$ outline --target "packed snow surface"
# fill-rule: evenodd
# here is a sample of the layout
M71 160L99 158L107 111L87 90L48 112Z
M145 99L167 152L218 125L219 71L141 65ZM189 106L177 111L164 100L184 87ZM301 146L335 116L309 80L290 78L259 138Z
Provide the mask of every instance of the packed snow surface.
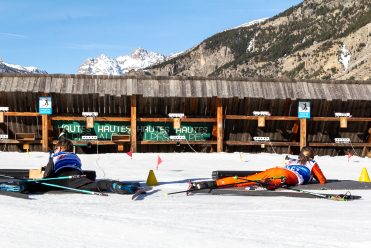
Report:
M350 248L371 247L371 190L351 190L352 194L361 195L363 199L355 201L341 202L319 199L276 197L197 195L187 196L183 194L164 196L165 192L177 191L186 189L188 180L197 180L210 179L212 170L263 170L267 168L281 165L285 155L272 154L220 153L169 153L163 154L143 153L133 155L132 161L127 154L106 154L80 155L85 170L96 170L98 178L105 178L145 182L150 169L154 170L159 184L151 192L135 201L128 195L111 194L107 197L78 194L45 194L32 196L33 200L24 200L0 195L0 233L1 247L13 248L34 247L101 247L149 247L153 248L164 247L214 247L237 247L314 248L345 247ZM357 180L364 166L371 173L371 159L352 156L350 163L346 156L336 157L323 156L315 158L328 179L344 179ZM0 168L36 168L46 164L48 154L39 152L21 153L0 152ZM159 155L163 161L155 171ZM347 190L326 192L345 193Z

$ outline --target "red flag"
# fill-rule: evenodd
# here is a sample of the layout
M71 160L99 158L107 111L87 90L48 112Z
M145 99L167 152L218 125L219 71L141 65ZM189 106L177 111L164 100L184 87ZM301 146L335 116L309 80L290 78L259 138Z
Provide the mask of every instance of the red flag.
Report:
M348 151L348 162L349 162L352 155L350 151Z
M158 170L158 166L163 162L159 155L158 154L157 167L156 165L156 170Z
M132 158L133 150L131 146L129 153L128 151L127 153L128 157L129 155L132 160Z

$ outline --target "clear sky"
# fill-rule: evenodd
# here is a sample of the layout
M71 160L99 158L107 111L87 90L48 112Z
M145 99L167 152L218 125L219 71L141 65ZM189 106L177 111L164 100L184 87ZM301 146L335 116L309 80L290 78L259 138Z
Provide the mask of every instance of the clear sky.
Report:
M88 58L97 56L103 53L110 57L116 57L129 54L135 49L140 47L167 55L188 49L214 34L256 19L273 16L303 1L301 0L0 0L0 57L7 63L18 64L24 66L36 66L50 73L75 73L79 65Z

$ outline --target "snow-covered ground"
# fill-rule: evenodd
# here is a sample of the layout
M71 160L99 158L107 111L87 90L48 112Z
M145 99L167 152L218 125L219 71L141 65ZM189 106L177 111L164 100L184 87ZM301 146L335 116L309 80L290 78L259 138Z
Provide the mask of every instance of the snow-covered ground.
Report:
M164 192L186 189L188 180L205 179L210 178L212 170L261 170L282 164L284 155L271 154L203 153L159 154L163 161L155 173L160 185L154 188L153 192L136 201L132 201L130 196L113 194L107 197L78 194L48 194L32 196L35 200L24 200L0 195L0 235L1 247L51 247L55 248L62 247L151 247L190 247L194 248L219 247L255 247L296 248L345 247L350 248L371 247L371 191L363 190L352 190L352 194L362 195L363 199L357 201L341 202L319 199L310 199L278 197L230 196L202 195L186 196L182 194L164 196ZM98 178L145 181L150 169L156 168L158 154L157 153L134 154L132 160L125 154L79 155L84 165L84 169L97 171ZM315 157L327 178L358 180L363 166L371 173L371 159L354 157L348 162L346 157L325 157ZM29 154L0 152L0 168L37 168L46 163L47 153L33 152Z

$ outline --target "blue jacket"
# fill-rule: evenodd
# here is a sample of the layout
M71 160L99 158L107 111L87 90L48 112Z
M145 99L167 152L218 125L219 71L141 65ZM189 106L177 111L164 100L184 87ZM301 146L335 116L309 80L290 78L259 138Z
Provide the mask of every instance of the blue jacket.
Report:
M52 159L54 164L54 167L53 172L56 173L60 170L66 168L76 169L77 170L82 171L81 166L81 161L78 156L74 153L70 152L59 152L57 153L52 155Z

